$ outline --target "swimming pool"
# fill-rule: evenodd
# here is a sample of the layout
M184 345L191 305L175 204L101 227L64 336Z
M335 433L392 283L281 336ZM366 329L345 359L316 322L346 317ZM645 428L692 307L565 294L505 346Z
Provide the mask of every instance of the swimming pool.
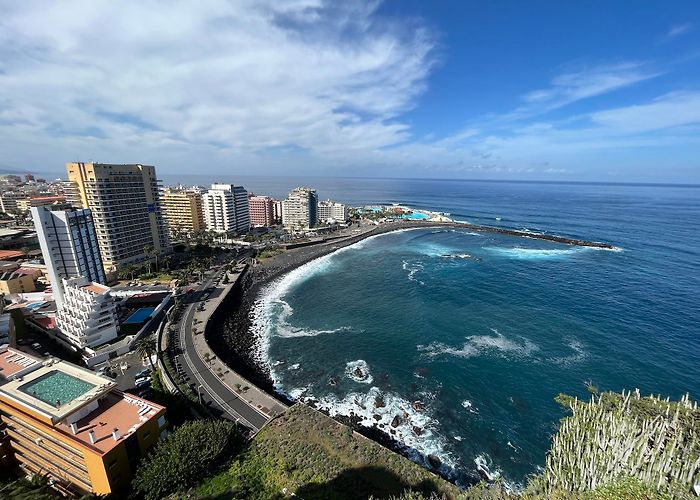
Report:
M429 219L429 216L426 214L418 212L413 212L410 214L404 214L403 213L402 218L406 219L415 220L422 220Z
M57 408L71 402L95 387L95 385L63 372L58 370L54 370L39 377L19 387L19 390Z
M144 307L139 309L134 312L126 319L125 324L131 324L142 323L146 321L151 315L155 309L154 307Z

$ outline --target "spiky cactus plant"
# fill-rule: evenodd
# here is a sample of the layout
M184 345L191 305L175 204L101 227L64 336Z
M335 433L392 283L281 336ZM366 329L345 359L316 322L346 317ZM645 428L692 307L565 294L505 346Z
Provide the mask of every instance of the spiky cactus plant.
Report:
M559 432L554 436L552 445L547 457L542 484L546 492L557 490L588 491L621 478L631 476L658 490L680 495L690 494L696 484L700 483L700 412L687 394L678 403L656 396L643 397L637 391L593 395L589 403L573 398L567 399L572 415L562 420Z

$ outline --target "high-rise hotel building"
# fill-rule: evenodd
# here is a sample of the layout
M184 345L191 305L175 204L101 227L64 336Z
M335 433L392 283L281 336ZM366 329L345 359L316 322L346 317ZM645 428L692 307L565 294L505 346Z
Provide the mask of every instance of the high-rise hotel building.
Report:
M246 233L250 228L250 223L248 197L247 191L241 186L216 183L203 195L204 218L207 230L223 233Z
M50 279L56 304L60 308L63 302L63 296L62 279L67 278L83 277L94 283L106 284L106 278L92 216L91 209L50 210L50 207L32 207L31 211L40 246Z
M183 233L189 235L194 235L203 232L205 228L202 197L200 193L178 189L165 188L160 195L160 200L163 218L165 221L171 237L176 237Z
M160 207L158 182L154 166L136 164L66 163L68 180L73 183L74 188L68 199L76 207L91 209L101 255L105 269L109 271L116 270L126 265L147 260L149 257L144 249L150 246L157 252L166 252L169 246L166 227L163 220Z
M127 491L139 459L168 434L164 407L118 390L115 382L91 371L63 361L37 358L6 346L0 346L0 447L8 456L10 463L15 462L28 474L44 476L60 491L69 496L118 494Z
M316 190L309 188L303 188L299 187L292 190L287 197L282 203L282 221L285 228L292 229L307 229L315 227L318 222L318 196Z

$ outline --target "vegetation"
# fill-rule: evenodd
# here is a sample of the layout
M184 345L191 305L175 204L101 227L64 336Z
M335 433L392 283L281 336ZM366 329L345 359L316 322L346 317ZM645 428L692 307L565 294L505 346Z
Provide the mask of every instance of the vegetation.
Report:
M399 495L408 490L428 495L435 493L455 498L459 493L458 488L436 476L411 461L384 448L378 444L355 433L349 428L304 405L295 405L288 412L272 421L256 436L244 452L236 458L226 470L205 480L193 497L200 497L269 499L283 497L283 491L294 492L298 497L308 500L316 498L367 498L372 495L384 498L393 495Z
M238 451L244 442L233 423L221 420L187 422L179 427L157 446L151 454L142 462L133 481L134 491L143 496L146 500L159 499L169 494L186 488L195 484L204 473L215 467L223 459Z
M547 457L544 474L530 482L530 491L548 494L555 490L574 491L593 491L626 477L634 477L642 487L678 498L689 496L694 483L700 482L700 412L686 395L678 403L652 396L643 397L637 391L620 394L608 392L595 396L587 403L561 394L557 400L572 410L572 415L563 420Z
M54 490L52 490L45 478L36 475L32 480L24 478L18 479L9 476L0 480L0 498L14 499L19 500L54 500L59 497Z
M284 252L284 249L280 247L270 247L258 252L256 257L260 260L262 260L270 258L280 254Z

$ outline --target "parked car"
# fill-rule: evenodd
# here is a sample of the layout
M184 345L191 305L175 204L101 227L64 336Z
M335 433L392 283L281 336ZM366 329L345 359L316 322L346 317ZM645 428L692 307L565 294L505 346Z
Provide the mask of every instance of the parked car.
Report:
M42 348L41 344L35 342L30 346L34 349L37 350L37 351L42 349Z
M136 373L135 378L135 379L144 378L150 375L151 369L149 368L145 368Z
M145 378L140 378L135 380L135 385L134 385L136 389L140 389L151 385L151 377L143 377Z

